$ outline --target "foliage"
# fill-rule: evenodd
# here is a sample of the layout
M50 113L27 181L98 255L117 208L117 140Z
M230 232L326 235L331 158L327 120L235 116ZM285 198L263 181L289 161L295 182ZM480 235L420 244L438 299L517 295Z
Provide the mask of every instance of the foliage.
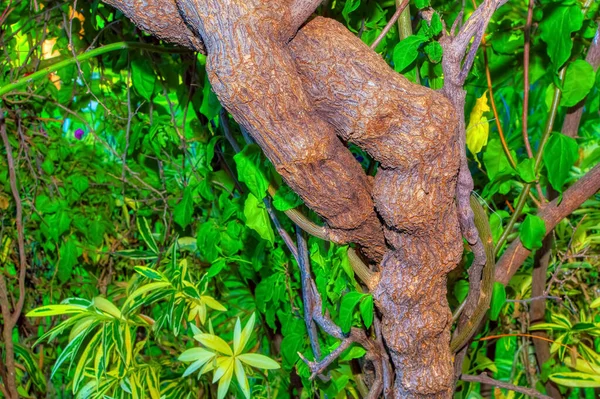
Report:
M362 397L365 376L359 371L366 351L355 345L329 367L329 378L310 380L310 372L298 354L314 359L304 321L299 268L271 221L265 203L270 181L282 186L272 201L281 227L291 234L295 228L282 212L297 207L310 214L299 198L286 187L256 145L247 145L237 124L224 113L205 76L206 57L169 46L139 31L121 14L97 0L88 3L67 1L11 2L0 10L2 52L0 90L24 213L27 267L25 313L12 333L19 393L24 397L197 397L250 396L261 398L311 397L315 391L330 397ZM548 197L551 188L561 193L600 160L600 77L584 58L597 29L598 1L562 0L536 2L530 41L528 135L534 157L529 157L523 135L524 42L528 0L512 0L495 13L475 63L466 85L470 164L477 191L488 204L493 235L500 252L518 236L529 249L539 248L546 228L536 215L541 192ZM593 197L552 232L555 240L546 283L547 307L545 322L533 326L526 318L531 295L533 256L505 289L495 288L489 321L471 346L465 364L465 372L487 371L496 379L543 390L548 379L559 384L565 397L593 396L600 383L598 290L600 198ZM418 0L410 3L414 34L400 42L396 23L375 50L406 78L437 90L443 86L441 33L458 19L462 1ZM309 242L311 264L324 309L345 332L353 326L373 330L373 298L361 290L348 263L347 249L312 237ZM318 12L343 22L368 45L377 38L395 11L395 0L343 0L330 2ZM19 296L17 230L5 146L0 148L0 266L11 300ZM454 308L465 298L470 257L466 250L464 262L449 278L449 301ZM529 332L547 331L552 357L536 372ZM578 138L563 135L560 127L570 106L584 104ZM479 384L459 383L457 398L481 397ZM236 154L223 136L224 117L242 151ZM323 334L317 337L325 357L340 342ZM364 152L352 149L367 171L375 172L377 166ZM73 56L94 48L93 56L75 62ZM430 5L435 11L428 22L422 16ZM42 69L58 63L62 66L50 74ZM519 396L497 389L495 397ZM466 2L465 16L473 12L472 4ZM531 196L522 192L531 183ZM545 128L551 116L555 124Z

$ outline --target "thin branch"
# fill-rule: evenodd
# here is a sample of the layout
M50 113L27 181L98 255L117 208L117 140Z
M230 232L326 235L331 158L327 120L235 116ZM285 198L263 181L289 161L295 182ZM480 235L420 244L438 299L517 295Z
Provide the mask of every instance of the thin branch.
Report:
M409 0L404 0L401 5L398 6L396 11L383 29L381 33L371 45L370 48L375 50L380 43L387 34L391 28L396 22L406 7L408 6Z
M0 108L0 132L5 148L8 165L11 190L15 201L16 213L16 222L18 238L19 258L19 275L18 279L19 291L19 297L11 313L11 308L4 273L0 273L0 304L4 321L4 325L2 331L2 335L4 340L5 358L5 365L7 374L7 378L4 382L10 395L8 399L15 399L19 397L17 390L16 381L15 356L12 334L14 328L21 314L25 297L25 290L26 262L24 244L24 237L22 219L22 204L17 185L17 179L15 171L15 166L12 151L6 130L6 126L4 114L4 109Z
M547 232L551 232L559 222L574 211L586 200L600 190L600 165L597 165L586 174L563 193L562 198L556 199L549 203L538 213L538 217L544 220ZM506 285L531 252L523 246L520 239L516 239L505 251L497 263L496 268L496 281Z
M485 384L490 385L520 393L539 399L552 399L552 397L543 394L532 388L520 387L506 382L495 380L489 377L485 373L481 373L479 376L462 374L461 380L468 382L482 383Z

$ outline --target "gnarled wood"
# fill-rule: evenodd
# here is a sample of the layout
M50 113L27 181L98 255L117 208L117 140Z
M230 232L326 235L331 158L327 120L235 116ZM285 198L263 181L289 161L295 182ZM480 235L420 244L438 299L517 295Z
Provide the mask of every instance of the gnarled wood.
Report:
M456 266L463 251L454 196L460 158L455 132L457 126L453 107L442 95L424 87L413 84L395 72L377 55L338 22L318 17L303 27L290 44L290 48L305 87L320 116L333 125L340 136L359 145L382 164L377 174L373 193L377 210L385 222L387 240L393 249L386 254L381 266L381 278L373 293L383 317L383 333L396 368L395 397L450 397L453 389L453 359L449 349L451 316L446 301L446 274Z

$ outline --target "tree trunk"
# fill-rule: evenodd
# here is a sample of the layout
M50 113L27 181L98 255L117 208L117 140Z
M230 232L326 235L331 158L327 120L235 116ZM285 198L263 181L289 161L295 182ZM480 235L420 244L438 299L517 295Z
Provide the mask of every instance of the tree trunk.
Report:
M281 1L277 6L263 0L176 0L187 28L168 30L160 21L144 18L143 22L169 40L170 34L175 42L191 41L195 50L205 46L209 80L221 103L254 138L286 182L302 197L306 204L322 216L330 229L332 239L339 243L356 242L372 262L380 263L381 279L372 292L383 317L383 335L395 366L396 379L393 397L400 398L450 398L453 390L453 358L449 347L451 316L446 299L446 275L459 261L463 249L455 200L456 186L462 151L457 136L457 117L452 105L443 95L410 82L395 72L377 55L339 23L321 17L311 21L296 34L298 26L320 1L300 0ZM374 179L369 178L336 135L360 146L382 165ZM126 8L130 17L154 7L129 0L110 2L118 7ZM180 18L178 14L166 12L161 21Z

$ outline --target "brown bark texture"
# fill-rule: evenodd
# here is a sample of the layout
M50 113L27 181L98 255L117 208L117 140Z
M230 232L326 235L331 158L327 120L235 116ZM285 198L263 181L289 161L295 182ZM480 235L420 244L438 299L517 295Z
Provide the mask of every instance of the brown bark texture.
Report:
M179 44L192 32L198 37L188 47L199 49L203 44L207 54L207 72L213 89L226 109L252 135L287 183L326 221L335 242L356 242L371 261L380 262L381 279L372 292L382 316L383 335L395 366L396 378L393 396L399 398L449 398L453 389L453 357L449 348L451 316L446 300L446 274L456 266L463 251L455 197L461 154L457 116L451 103L441 94L410 82L392 70L382 59L339 23L323 18L312 20L296 34L295 29L319 2L304 0L280 1L276 7L264 0L176 0L177 7L188 28L171 30L166 23L178 16L171 7L173 0L154 2L160 6L169 3L161 17L138 22L134 14L147 12L148 2L110 0L144 29L161 33L165 39L175 38ZM363 148L382 164L374 180L366 175L338 136Z

